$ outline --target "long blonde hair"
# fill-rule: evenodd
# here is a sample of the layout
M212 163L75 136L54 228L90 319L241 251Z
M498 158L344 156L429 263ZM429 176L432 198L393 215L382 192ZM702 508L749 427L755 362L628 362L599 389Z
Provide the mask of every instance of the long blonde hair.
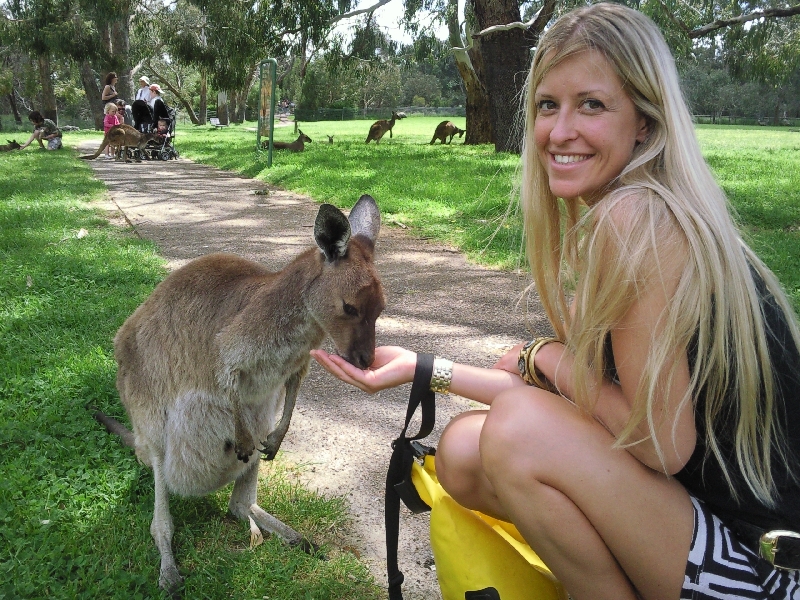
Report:
M678 350L696 350L689 389L682 402L692 402L703 391L707 450L717 457L732 493L737 496L730 468L721 452L715 425L727 418L734 419L736 465L753 494L768 506L774 504L775 488L771 473L771 460L786 458L786 437L774 416L777 399L760 298L751 269L759 276L787 316L794 341L800 346L800 334L795 316L776 278L745 244L731 216L728 202L703 158L670 52L657 26L638 11L616 4L602 3L572 11L558 20L541 38L530 69L526 101L526 131L523 145L520 195L525 224L527 252L537 292L557 335L575 355L575 402L589 412L594 401L587 387L590 372L601 377L606 367L604 349L606 336L632 305L642 287L659 283L657 244L683 248L687 261L676 292L662 318L663 332L654 339L630 418L617 440L618 445L639 441L630 439L633 431L646 419L659 456L664 456L655 436L653 400L655 389L668 389L674 373L667 367ZM635 148L630 163L606 189L602 200L583 212L578 200L557 199L550 190L547 175L537 156L532 130L538 112L533 93L548 71L566 58L591 49L602 54L616 72L630 98L648 123L648 137ZM614 230L609 215L616 205L634 197L633 209L626 231ZM569 314L567 290L575 290L575 313ZM684 239L663 239L671 231ZM609 252L616 252L616 260L608 260Z

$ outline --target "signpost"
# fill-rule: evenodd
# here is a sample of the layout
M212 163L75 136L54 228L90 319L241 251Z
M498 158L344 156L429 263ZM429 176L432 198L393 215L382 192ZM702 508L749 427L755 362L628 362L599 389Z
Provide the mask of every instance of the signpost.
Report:
M276 84L277 60L273 58L263 60L260 64L260 85L257 136L257 142L256 151L260 154L263 149L262 143L268 151L267 166L270 167L272 163L274 119L276 100Z

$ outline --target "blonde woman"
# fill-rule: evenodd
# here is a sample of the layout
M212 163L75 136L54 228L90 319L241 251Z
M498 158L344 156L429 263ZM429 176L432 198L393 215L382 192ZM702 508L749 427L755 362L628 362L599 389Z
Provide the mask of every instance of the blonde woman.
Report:
M761 535L775 531L800 532L800 334L795 316L774 276L743 242L730 216L725 197L702 158L671 55L657 27L642 14L618 4L599 4L575 10L559 19L540 40L529 75L521 191L532 276L556 336L515 347L490 370L438 360L437 388L450 391L489 405L489 410L466 412L449 423L436 450L437 473L444 488L463 505L512 522L575 599L800 598L800 539L777 534L778 554L759 556ZM412 381L417 354L400 348L378 348L372 368L362 371L319 350L311 353L329 372L369 393Z

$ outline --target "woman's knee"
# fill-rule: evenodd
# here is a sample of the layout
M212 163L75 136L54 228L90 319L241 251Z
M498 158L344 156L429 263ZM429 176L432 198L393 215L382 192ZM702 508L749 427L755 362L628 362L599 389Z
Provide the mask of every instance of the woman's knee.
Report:
M467 505L466 499L477 492L483 478L479 447L480 433L486 413L485 411L472 411L459 415L450 421L441 435L437 449L436 458L436 467L438 479L447 492L462 504Z
M521 395L519 391L510 390L499 395L494 401L487 415L481 432L479 444L482 467L488 478L494 484L499 484L504 477L517 479L521 477L537 479L544 464L557 459L558 436L563 435L563 412L554 403L563 400L541 390L527 390Z

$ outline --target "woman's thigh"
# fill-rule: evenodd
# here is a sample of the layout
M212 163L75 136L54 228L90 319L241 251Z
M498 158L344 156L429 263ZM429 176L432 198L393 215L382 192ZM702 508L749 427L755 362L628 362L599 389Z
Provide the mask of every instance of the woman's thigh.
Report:
M537 486L547 486L566 496L589 521L631 581L645 598L666 597L677 598L683 578L693 530L693 509L688 493L678 482L643 465L624 449L614 447L614 437L594 419L583 414L567 400L535 388L527 388L502 394L493 403L481 431L479 452L487 476L501 504L521 531L558 532L557 524L536 523L538 513L529 501L537 496Z

